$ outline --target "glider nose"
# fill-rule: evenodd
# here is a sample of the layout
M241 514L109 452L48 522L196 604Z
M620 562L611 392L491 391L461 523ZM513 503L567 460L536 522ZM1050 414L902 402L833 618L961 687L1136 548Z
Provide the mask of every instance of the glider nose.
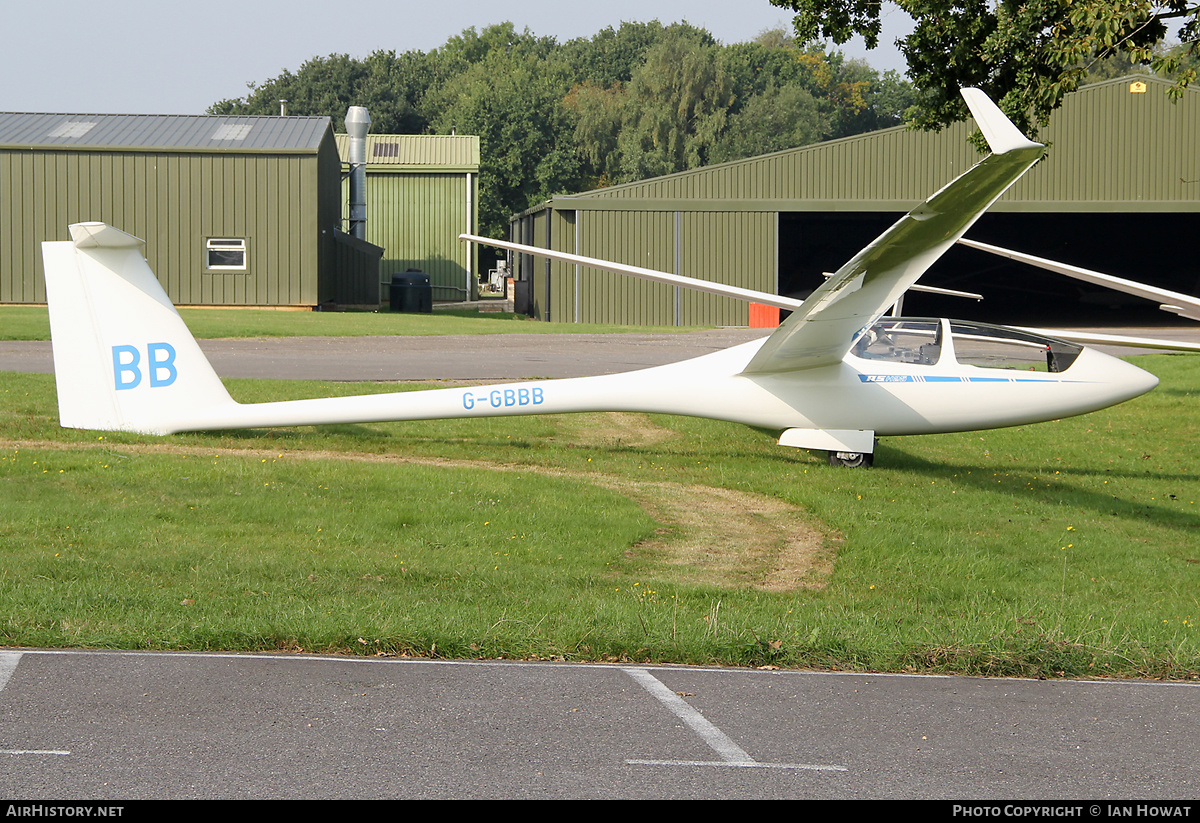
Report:
M1152 390L1158 385L1159 379L1155 375L1116 357L1112 358L1115 368L1117 380L1115 381L1125 393L1121 400L1129 399L1139 396Z
M1156 387L1159 383L1159 379L1154 375L1146 371L1126 363L1125 365L1138 373L1135 378L1136 386L1135 396L1148 392Z
M1103 353L1089 347L1083 350L1075 365L1085 366L1089 378L1107 386L1108 405L1124 402L1148 392L1158 385L1159 379L1154 375L1121 359Z
M1135 397L1148 392L1158 386L1159 380L1156 376L1150 373L1126 363L1125 365L1138 373L1131 379L1132 391L1131 397Z

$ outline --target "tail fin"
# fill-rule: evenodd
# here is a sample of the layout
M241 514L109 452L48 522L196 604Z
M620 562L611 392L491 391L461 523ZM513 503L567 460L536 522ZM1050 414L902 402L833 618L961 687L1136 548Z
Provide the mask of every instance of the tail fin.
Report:
M194 419L199 410L234 404L141 253L143 241L103 223L93 222L70 225L71 240L42 243L60 418L63 427L162 434L181 429L177 421Z

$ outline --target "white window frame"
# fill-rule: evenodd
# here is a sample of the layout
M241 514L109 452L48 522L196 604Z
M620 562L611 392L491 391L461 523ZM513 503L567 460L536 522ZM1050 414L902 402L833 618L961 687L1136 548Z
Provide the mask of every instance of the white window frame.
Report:
M245 238L215 237L207 239L205 250L205 271L246 271L248 267L248 244ZM213 264L213 253L234 254L241 253L241 264L219 263Z

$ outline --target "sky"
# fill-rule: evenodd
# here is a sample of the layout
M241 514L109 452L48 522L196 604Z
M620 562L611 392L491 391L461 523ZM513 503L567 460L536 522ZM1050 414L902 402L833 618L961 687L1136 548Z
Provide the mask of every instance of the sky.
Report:
M762 0L606 0L589 3L537 0L505 5L489 0L359 0L345 3L309 0L208 0L183 3L158 0L43 0L5 4L0 42L0 111L20 112L200 114L217 101L246 96L248 83L266 81L286 70L296 71L308 58L340 53L360 58L378 50L430 52L464 30L508 21L539 36L553 36L560 42L587 36L625 21L687 22L710 31L720 43L743 42L776 25L791 28L791 14ZM887 16L879 48L868 53L859 42L837 47L849 57L863 59L878 70L904 70L904 62L891 43L910 23L899 10Z

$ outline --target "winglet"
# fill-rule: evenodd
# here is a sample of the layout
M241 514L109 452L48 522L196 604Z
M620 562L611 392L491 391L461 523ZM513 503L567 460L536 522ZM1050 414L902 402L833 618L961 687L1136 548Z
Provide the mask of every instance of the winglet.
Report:
M964 88L960 91L977 125L984 135L993 154L1003 154L1011 150L1042 145L1028 140L1012 122L984 92L975 88Z

